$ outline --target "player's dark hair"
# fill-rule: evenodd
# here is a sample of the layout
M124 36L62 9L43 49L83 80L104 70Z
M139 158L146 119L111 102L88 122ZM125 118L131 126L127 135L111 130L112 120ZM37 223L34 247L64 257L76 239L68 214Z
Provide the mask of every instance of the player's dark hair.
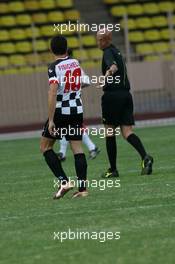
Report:
M62 55L66 53L67 51L67 41L65 37L60 35L56 35L58 36L54 36L51 40L50 45L51 51L54 53L52 54L58 55Z

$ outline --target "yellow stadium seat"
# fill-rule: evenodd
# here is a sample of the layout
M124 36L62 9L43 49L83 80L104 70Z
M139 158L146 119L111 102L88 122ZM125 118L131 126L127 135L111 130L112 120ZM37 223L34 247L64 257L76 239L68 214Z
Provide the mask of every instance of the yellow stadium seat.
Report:
M16 21L14 17L15 16L2 16L1 19L1 21L0 21L3 27L4 26L11 27L16 25Z
M54 27L54 26L52 27L54 32L56 33L54 34L61 34L66 36L70 36L75 34L75 31L76 27L74 26L75 27L71 26L70 28L65 26L65 23L61 24L56 26L58 27Z
M121 0L119 1L126 2L127 4L130 3L136 2L136 0ZM137 0L137 2L138 2L138 1Z
M102 57L102 51L100 49L96 48L91 48L93 49L89 49L87 50L89 58L92 59L101 59Z
M13 29L9 31L10 37L12 40L21 40L26 38L26 35L24 30L19 28L20 29Z
M128 14L133 16L142 15L144 12L142 5L138 4L131 4L133 5L128 5L127 10L127 12Z
M27 38L34 38L32 37L37 38L41 36L40 31L41 30L37 27L33 27L33 28L30 27L25 29L25 33Z
M12 55L9 57L9 61L11 65L17 66L21 66L26 64L25 57L22 55Z
M50 53L52 52L45 52L40 54L40 59L41 57L42 62L49 63L53 61L54 59L52 54Z
M21 15L17 15L16 17L16 21L18 25L23 25L21 26L25 25L23 26L30 25L31 25L32 21L31 16L27 14L23 14Z
M172 53L171 53L167 53L169 54L164 54L163 58L165 59L163 60L170 61L174 59L174 57Z
M170 43L169 46L171 51L175 52L175 44L174 43Z
M161 38L164 40L170 40L171 36L170 37L171 31L168 29L162 29L160 32ZM173 31L173 37L175 37L175 31Z
M9 38L9 32L6 30L0 30L0 41L5 41L9 40L10 36Z
M157 17L153 17L152 20L153 25L157 27L164 27L168 25L168 24L167 20L165 16L155 16Z
M130 19L130 17L127 22L127 26L129 30L132 30L137 28L136 23L134 19ZM121 27L124 28L125 26L125 20L121 20Z
M170 46L165 42L160 42L158 43L154 43L153 45L155 52L162 53L168 52L170 50Z
M68 37L67 39L68 43L68 47L71 48L78 48L80 46L79 39L76 37Z
M84 62L83 63L82 61L81 66L83 69L96 68L96 65L94 61L89 60Z
M34 70L36 72L43 72L47 73L48 69L48 67L46 66L36 66Z
M25 59L27 63L27 64L32 65L36 65L40 63L41 63L41 59L39 55L40 54L32 54L34 53L25 55Z
M153 45L148 43L143 43L145 44L140 44L136 45L136 52L141 55L143 55L150 54L154 52Z
M36 0L29 0L31 1L26 0L24 3L26 10L32 11L36 11L40 9L40 6L38 1Z
M65 20L63 12L59 11L52 11L54 12L50 12L48 13L48 17L47 17L49 22L50 22L57 23L55 22L59 23L64 21Z
M79 24L78 28L77 26L75 30L76 33L80 33L81 35L89 32L88 27L89 27L88 24L84 23L85 24L81 23L83 24Z
M127 14L127 8L124 6L115 6L111 8L110 11L111 15L115 17L116 16L117 17L121 17L125 14Z
M161 38L160 34L158 30L148 30L144 32L144 34L145 40L150 41L157 41L161 39Z
M22 66L24 67L20 67L18 70L18 73L21 74L29 74L34 72L34 68L32 67L26 66Z
M170 1L166 1L158 3L159 8L161 12L169 12L169 11L173 12L174 11L174 7L172 2Z
M40 8L44 9L48 9L46 10L51 9L55 8L55 4L54 0L40 0L39 4L40 2Z
M47 37L51 37L57 34L56 33L54 30L53 26L46 25L48 26L44 26L40 27L40 31L41 35Z
M0 56L0 68L3 68L8 66L9 64L8 58L5 56Z
M36 50L39 51L44 51L48 50L48 46L46 42L42 40L36 40L35 43L36 46L35 47Z
M88 35L86 36L82 36L82 38L81 38L83 46L88 47L96 46L97 45L96 38L96 37L92 35Z
M139 18L135 20L137 27L138 28L144 29L149 28L151 28L153 26L152 23L151 19L148 17L141 17L143 18Z
M66 20L71 21L76 21L80 19L80 12L77 10L69 10L64 12L65 18Z
M175 15L172 16L172 22L174 26L175 24Z
M103 0L104 3L108 5L120 3L120 0Z
M48 22L47 17L47 15L43 13L37 13L32 15L32 19L34 23L39 24L47 23Z
M0 3L0 14L4 14L8 13L8 7L7 3Z
M23 12L25 10L24 3L21 1L10 1L10 3L8 5L9 11L12 12L16 13L21 12Z
M160 56L156 55L148 55L144 57L144 61L150 62L159 61L160 60Z
M6 54L11 54L16 52L15 45L13 43L9 42L5 42L4 44L3 42L0 46L1 53Z
M20 53L28 53L32 52L32 46L31 42L24 41L22 42L18 42L15 44L16 48L16 51Z
M56 3L59 8L63 8L64 9L69 8L73 8L73 1L71 0L56 0Z
M159 7L157 3L147 3L143 4L144 13L147 14L151 14L149 15L155 14L159 14L160 10L159 11Z
M144 34L142 32L138 31L134 32L129 32L129 38L130 42L136 43L139 42L143 42L144 40Z
M8 75L13 75L18 73L18 69L17 69L13 67L14 68L9 68L4 70L3 74Z
M73 50L73 56L75 59L82 60L87 60L88 58L88 54L86 50L84 49L79 50L81 49L76 49L78 50Z

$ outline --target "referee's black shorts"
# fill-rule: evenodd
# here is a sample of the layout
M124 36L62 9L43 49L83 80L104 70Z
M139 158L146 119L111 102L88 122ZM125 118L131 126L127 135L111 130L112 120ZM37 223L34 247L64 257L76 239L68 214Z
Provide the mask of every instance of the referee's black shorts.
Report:
M134 125L133 103L133 101L132 96L130 92L126 90L119 90L114 92L113 91L107 92L104 93L102 97L102 112L103 124L117 126L125 125L127 126Z
M71 140L82 140L83 128L83 114L67 115L63 115L57 112L57 109L56 109L54 117L54 121L56 129L54 135L52 135L49 133L48 126L48 119L46 122L43 129L42 136L47 138L54 139L62 139L63 136L65 136L66 140L70 141Z

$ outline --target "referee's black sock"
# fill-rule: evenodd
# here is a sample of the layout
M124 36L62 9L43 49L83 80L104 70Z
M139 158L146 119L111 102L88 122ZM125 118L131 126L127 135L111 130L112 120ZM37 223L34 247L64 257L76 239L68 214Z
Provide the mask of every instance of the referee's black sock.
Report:
M63 169L62 168L61 163L56 154L52 149L45 151L43 154L45 158L45 160L47 164L51 170L54 174L62 183L63 184L69 181Z
M143 161L144 157L145 159L146 153L145 149L141 141L138 136L136 136L133 132L132 134L128 136L127 141L137 150L140 155Z
M86 158L84 153L78 153L80 154L76 154L74 155L75 161L75 168L77 176L79 183L79 192L85 191L86 189L87 170L87 163Z
M114 136L110 136L112 137L106 137L106 147L109 161L111 169L111 171L115 171L116 169L116 164L117 154L117 150L116 137Z

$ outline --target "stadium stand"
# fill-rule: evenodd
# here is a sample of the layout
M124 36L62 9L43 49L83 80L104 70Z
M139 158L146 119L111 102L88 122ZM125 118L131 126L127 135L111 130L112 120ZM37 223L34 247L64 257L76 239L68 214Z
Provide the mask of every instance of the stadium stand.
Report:
M170 47L171 35L175 36L175 30L170 32L169 23L170 18L168 12L172 12L173 13L175 9L175 5L174 1L158 1L154 2L150 0L151 1L131 1L127 0L123 1L119 0L102 0L107 7L111 16L113 17L114 21L120 22L122 30L126 26L127 26L129 31L129 40L132 45L133 50L135 51L137 55L144 55L141 57L147 61L154 61L160 58L157 54L162 53L164 59L170 60L174 56L169 56L169 53L172 48ZM175 25L175 15L172 15L172 21L172 25ZM125 21L128 23L125 26ZM127 20L125 18L127 14ZM150 53L149 56L146 54Z
M27 0L4 1L0 1L0 74L11 74L22 73L25 65L24 73L30 73L34 71L32 67L43 63L48 64L53 59L49 53L49 41L51 37L58 33L60 33L58 29L54 31L54 24L57 25L68 23L68 21L75 25L80 18L80 12L75 7L73 0ZM80 61L84 61L85 65L90 67L95 65L95 62L100 58L98 50L94 56L93 53L96 46L96 38L91 34L83 30L80 31L71 29L71 31L65 29L64 33L68 38L68 46L73 49L73 52ZM16 69L13 72L12 67ZM91 64L89 60L93 60ZM36 69L39 70L40 66ZM81 39L79 35L79 34L81 34ZM15 58L17 59L15 64ZM43 69L41 66L41 72Z

